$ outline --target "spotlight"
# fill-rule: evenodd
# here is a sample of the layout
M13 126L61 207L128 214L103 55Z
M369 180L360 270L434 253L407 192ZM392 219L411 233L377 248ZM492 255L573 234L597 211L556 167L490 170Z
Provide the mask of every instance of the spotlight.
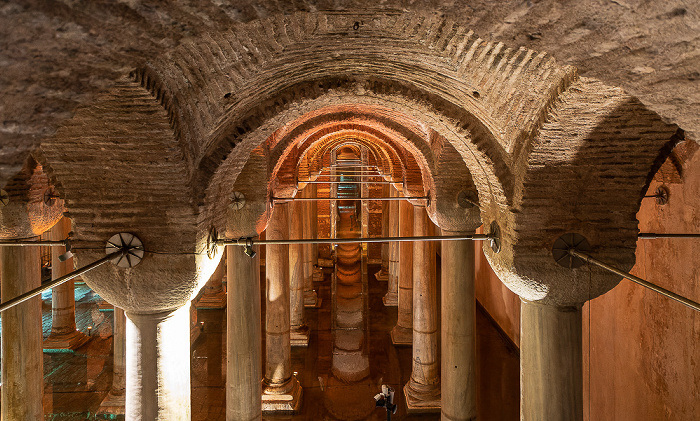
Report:
M246 243L244 247L244 253L251 258L254 258L257 254L253 248L253 241L251 237L246 238Z
M375 402L375 406L378 408L385 408L387 412L387 420L391 420L391 415L396 413L397 409L397 405L393 404L394 396L394 389L386 385L381 385L382 391L378 394L374 396Z

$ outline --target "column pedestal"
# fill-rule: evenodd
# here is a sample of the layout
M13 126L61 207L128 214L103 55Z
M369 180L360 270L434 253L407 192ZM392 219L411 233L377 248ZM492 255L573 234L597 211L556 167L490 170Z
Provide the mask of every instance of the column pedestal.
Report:
M411 242L399 242L399 259L400 263L398 289L398 316L397 323L391 332L392 344L402 346L409 346L413 344L413 294L412 290L413 286L413 246ZM406 201L401 201L399 207L400 212L399 217L399 235L402 237L408 237L413 235L413 205Z
M75 350L89 341L90 337L77 330L75 320L75 306L74 281L70 280L52 289L52 327L50 335L43 343L44 352L63 352ZM65 253L65 247L51 247L52 265L52 280L66 275L73 270L73 262L72 258L61 263L59 256ZM63 218L42 237L48 240L59 241L67 238L70 228L70 220Z
M190 305L186 305L174 311L152 314L125 313L127 317L126 330L127 337L126 382L126 419L133 421L167 420L172 421L190 421L191 417L190 350Z
M300 407L302 391L297 379L292 375L291 364L290 304L289 260L290 254L288 245L267 245L266 268L266 315L265 326L266 344L265 373L263 381L262 406L262 412L295 412ZM276 203L266 231L268 239L273 240L289 239L289 220L288 203Z
M521 300L521 347L520 351L521 367L521 421L545 420L562 421L581 421L583 417L582 324L582 306L560 307L543 305Z
M125 377L126 363L125 359L126 341L126 318L123 310L119 308L114 308L113 348L113 380L111 389L100 405L97 412L99 414L107 414L118 415L125 414L125 406L126 384Z
M441 420L446 421L473 421L477 419L476 395L475 336L475 319L476 315L474 278L475 268L475 256L474 241L442 241L441 296L442 313L441 336ZM458 235L464 233L443 231L443 235Z
M260 275L258 257L250 258L237 246L227 246L228 281L227 332L226 405L226 420L231 421L253 421L262 419L261 355L262 351L261 330Z
M438 344L440 334L437 319L436 259L435 246L434 242L413 242L413 249L413 356L412 373L409 381L404 388L408 413L429 412L440 412L441 389L440 384L440 364ZM414 206L414 235L419 236L425 236L430 235L430 223L425 206Z
M9 421L43 420L43 369L41 297L35 297L1 313L2 315L2 364L1 419ZM0 247L1 269L1 297L4 302L41 285L39 247Z

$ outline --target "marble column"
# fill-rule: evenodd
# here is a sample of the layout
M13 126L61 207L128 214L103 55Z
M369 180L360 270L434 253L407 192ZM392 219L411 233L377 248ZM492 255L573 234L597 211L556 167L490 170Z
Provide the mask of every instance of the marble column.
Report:
M266 311L265 330L266 340L262 403L263 412L293 412L299 409L301 403L302 389L297 379L292 375L291 360L290 324L289 245L267 245L266 268ZM285 239L289 237L289 203L276 203L266 231L267 239L274 240Z
M385 306L398 306L399 253L399 242L390 242L388 245L389 256L388 273L388 289L387 294L382 298ZM385 202L389 204L388 219L388 237L398 237L399 233L399 201L394 200ZM389 188L390 197L399 197L398 192L393 188Z
M262 419L261 382L262 375L261 368L262 349L261 332L261 313L259 257L249 258L239 246L227 246L227 297L228 301L227 316L226 421L250 421Z
M318 243L312 244L313 282L321 282L324 278L322 269L319 266L319 255ZM312 215L311 224L311 238L318 239L318 201L311 201L311 217ZM316 183L306 187L311 189L309 193L309 197L316 198L318 190Z
M226 274L226 261L224 256L220 262L213 274L203 288L202 294L197 301L195 305L196 309L221 309L226 307L226 293L223 288L223 281Z
M473 241L442 241L441 272L441 300L442 312L441 337L441 421L472 421L477 419L476 403L475 330L475 318L476 314L474 277L475 273L475 249ZM442 235L458 235L466 233L442 231Z
M521 421L545 420L562 421L581 421L583 417L582 323L582 309L581 305L562 307L534 303L521 299L521 346L520 350L521 372Z
M191 417L190 352L190 303L176 310L150 314L135 313L127 312L126 333L126 419L133 421L189 421Z
M304 273L303 260L304 244L293 244L288 246L289 252L289 263L290 301L290 324L291 346L308 346L309 338L309 330L305 323L304 306ZM303 202L297 201L290 204L290 209L289 238L294 239L299 239L303 237L303 225L304 209Z
M314 269L312 256L313 254L313 243L304 244L303 257L304 296L304 306L313 308L320 307L320 303L316 291L313 290L313 269ZM312 202L302 202L303 214L302 231L303 229L303 238L308 239L313 238L313 234L312 225L315 221L315 217L312 213ZM311 198L311 188L312 184L308 184L302 191L302 197L307 198Z
M375 274L375 278L379 281L388 282L389 274L389 243L381 243L381 270ZM382 209L381 226L381 235L385 237L389 236L389 223L390 201L382 201L381 204ZM387 184L382 186L382 197L388 197L391 195L391 185Z
M126 383L125 379L126 365L126 317L123 309L115 307L113 315L114 319L113 324L113 376L112 387L108 394L103 400L98 410L98 414L110 414L117 415L125 413L125 403Z
M91 338L76 329L75 314L74 280L70 280L52 289L52 328L49 337L44 341L43 346L45 352L63 352L67 350L74 350L86 343ZM51 247L52 271L52 280L64 276L73 271L73 259L68 259L62 263L58 257L65 253L65 247ZM70 220L63 218L42 236L48 240L60 241L66 239L70 230Z
M43 420L43 364L41 298L37 296L5 311L2 314L2 361L1 420L8 421ZM0 247L1 263L1 298L3 302L37 287L41 284L39 247Z
M440 357L438 346L440 335L437 312L436 255L434 242L418 241L413 243L413 343L412 374L404 390L408 412L440 412ZM431 234L432 228L425 206L414 206L414 236L427 236Z
M398 291L398 316L397 323L391 333L392 343L395 345L412 345L413 325L413 295L412 291L413 285L413 246L411 242L399 242L399 268ZM413 205L407 201L399 201L399 236L404 237L413 236Z

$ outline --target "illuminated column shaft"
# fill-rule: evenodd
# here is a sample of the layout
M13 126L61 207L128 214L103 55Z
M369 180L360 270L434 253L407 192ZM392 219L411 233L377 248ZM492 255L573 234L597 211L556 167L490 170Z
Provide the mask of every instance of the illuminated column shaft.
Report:
M301 388L296 378L292 376L291 361L290 322L289 258L289 245L267 245L266 268L266 318L265 325L266 345L265 372L263 383L262 407L264 412L292 412L298 409L301 402ZM288 203L277 203L274 207L266 232L266 238L270 240L289 239L289 220Z
M5 421L43 420L42 400L43 394L43 367L41 298L38 296L2 312L2 364L1 419ZM0 247L1 261L1 298L4 302L41 285L40 270L40 254L39 247Z
M227 295L227 353L226 396L226 421L250 421L262 419L261 386L261 362L262 354L259 256L250 259L239 246L227 246L228 288Z
M305 323L304 314L304 273L303 260L304 244L293 244L288 246L289 256L290 307L291 346L307 346L309 337L308 332L308 328ZM291 209L289 231L289 238L294 239L299 239L303 237L303 230L302 226L304 213L304 209L303 202L297 201L289 205Z
M381 268L379 272L375 274L375 278L380 281L388 281L389 263L389 243L381 243ZM385 237L389 236L389 223L390 201L381 201L382 211L381 226L382 232L382 236ZM388 198L391 194L391 186L388 184L382 186L382 195Z
M521 299L521 346L520 350L521 370L521 421L550 420L582 421L583 417L582 323L582 306L559 307L534 303Z
M398 294L398 316L397 323L391 333L392 341L394 345L412 345L413 323L413 295L412 291L413 285L413 246L411 242L399 242L399 271ZM399 210L399 237L408 237L413 235L413 205L406 201L400 201Z
M413 250L413 354L412 374L409 381L404 389L408 410L424 412L431 411L439 412L440 402L440 362L438 344L440 335L437 314L436 255L434 242L419 242L412 242ZM428 236L431 232L431 223L428 217L425 206L414 206L414 235L419 236Z
M399 242L390 242L388 245L389 255L388 278L388 289L387 294L382 298L385 306L398 306L398 290L399 268ZM396 238L399 234L399 200L388 201L389 206L388 217L388 236ZM390 187L390 197L398 197L398 191Z
M317 307L318 303L318 298L316 293L313 289L313 244L308 243L304 245L303 256L304 295L304 307ZM312 226L315 221L315 218L312 213L312 202L302 202L303 214L303 220L302 224L303 234L303 238L308 239L313 238L313 231ZM302 197L307 198L311 198L311 183L302 190Z
M441 420L446 421L471 421L476 419L477 414L476 410L475 325L475 288L474 284L475 264L475 256L474 241L442 241L441 296L442 314L441 339ZM442 235L459 235L467 233L442 231Z
M127 312L126 334L127 340L126 380L126 419L133 421L189 421L191 417L190 378L190 303L176 310L152 314L144 314Z
M218 309L226 307L226 295L223 286L223 282L226 271L226 263L225 258L222 258L218 266L205 285L202 294L197 301L195 305L196 309Z
M75 349L86 343L90 338L86 335L76 330L75 315L74 281L70 280L52 289L52 327L50 335L43 344L45 350L62 350ZM52 279L56 279L70 273L73 269L73 259L68 259L64 262L60 261L59 256L65 253L65 247L51 247L52 269ZM66 239L70 230L70 222L67 218L63 218L49 230L44 237L48 240L60 241Z
M123 309L114 306L113 339L113 379L111 389L100 405L98 413L121 414L125 414L126 370L126 317Z

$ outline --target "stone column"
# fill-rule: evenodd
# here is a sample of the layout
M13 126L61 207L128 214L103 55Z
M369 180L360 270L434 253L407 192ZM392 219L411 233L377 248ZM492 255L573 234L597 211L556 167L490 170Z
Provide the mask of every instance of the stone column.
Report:
M413 246L411 242L399 242L399 249L398 309L398 319L396 325L391 332L392 342L395 345L412 345L413 323L413 264L412 260L413 250ZM413 236L413 205L406 201L399 201L399 236L404 237Z
M413 350L412 373L409 381L404 388L408 412L440 412L440 362L438 346L440 332L438 323L437 310L436 257L434 242L419 241L413 243ZM425 206L414 206L414 236L429 236L432 230Z
M259 257L249 258L239 246L227 246L227 287L227 360L226 379L226 421L250 421L262 419L261 355L262 351L261 332L260 280Z
M290 324L291 346L308 346L309 338L309 330L305 323L304 310L304 275L303 260L304 244L293 244L288 246L289 252L289 264L288 268L289 272L290 292ZM294 239L299 239L303 237L303 222L304 210L303 202L297 201L290 204L290 211L289 238Z
M125 413L125 399L126 383L125 379L126 365L126 317L123 309L115 307L113 315L114 319L113 324L113 376L112 387L108 394L103 400L98 410L98 414L112 414L117 415Z
M62 352L66 350L74 350L86 343L91 338L76 329L75 316L74 280L70 280L52 289L52 328L49 337L44 341L43 346L45 352ZM52 269L52 280L64 276L73 271L73 259L68 259L64 262L59 261L59 256L65 253L65 247L51 247ZM66 239L70 230L70 222L67 218L63 218L42 236L48 240L60 241Z
M226 307L226 294L223 288L223 282L226 271L226 261L224 256L209 280L203 288L203 292L195 304L196 309L221 309Z
M582 306L559 307L539 304L521 299L521 346L520 350L521 370L521 421L545 420L564 421L581 421L583 417L582 338Z
M2 361L1 420L8 421L43 420L43 367L41 297L35 297L2 313ZM1 298L3 302L40 286L41 282L40 271L40 254L39 247L0 247L1 260Z
M289 245L267 245L266 268L266 319L265 324L266 346L265 370L263 383L262 407L264 412L293 412L299 409L301 402L302 389L297 379L292 375L291 362L290 320L289 261ZM289 220L288 203L276 203L266 231L267 239L273 240L286 239L289 235Z
M441 292L442 317L441 330L441 420L446 421L474 421L477 416L476 406L475 327L475 288L474 284L475 266L475 250L473 241L442 241ZM459 235L465 233L442 231L443 235Z
M388 293L383 298L384 306L398 306L398 288L399 266L399 242L390 242L388 245L389 254L388 277ZM388 233L388 237L397 237L399 234L399 201L394 200L386 202L389 204ZM390 188L390 197L398 197L398 193L394 188Z
M319 265L318 254L319 256L318 244L312 244L313 282L320 282L324 280L323 272ZM317 239L318 237L318 201L311 201L311 213L312 217L311 222L311 226L312 238ZM312 184L307 188L311 188L309 196L313 198L317 197L317 184Z
M304 294L304 306L313 308L320 307L320 301L316 293L313 289L313 244L304 244L303 257ZM302 202L303 214L303 220L302 224L303 232L303 238L308 239L313 238L312 224L315 223L315 217L312 213L312 202ZM307 198L311 197L311 191L310 187L315 184L307 184L302 193L302 197Z
M381 243L381 270L375 274L375 278L379 281L388 281L389 275L389 243ZM382 211L381 227L382 231L381 235L385 237L389 236L389 223L390 201L381 201ZM387 184L382 186L382 197L388 197L391 195L391 185Z
M126 381L126 419L133 421L189 421L191 417L190 352L190 303L176 310L152 314L133 313L127 312L126 334L127 338Z

